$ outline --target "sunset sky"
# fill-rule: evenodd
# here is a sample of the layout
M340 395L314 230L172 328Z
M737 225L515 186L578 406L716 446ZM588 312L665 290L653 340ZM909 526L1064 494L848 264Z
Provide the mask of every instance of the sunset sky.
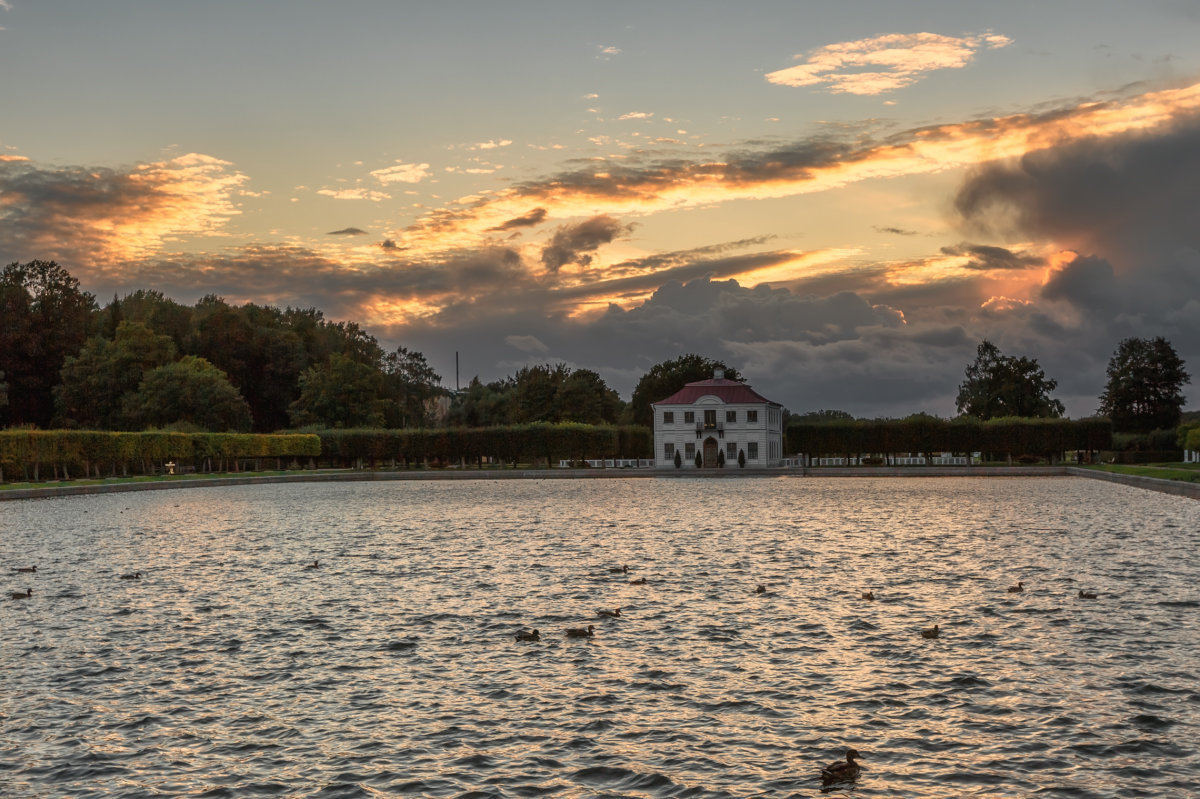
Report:
M420 350L453 388L455 352L461 353L461 381L502 378L527 364L560 362L597 371L625 397L653 364L691 351L727 361L764 394L797 412L833 407L864 416L953 415L956 390L981 338L1042 363L1072 417L1094 413L1110 355L1125 336L1167 336L1195 376L1186 408L1200 406L1200 4L1186 0L982 4L957 2L430 2L266 0L0 0L0 262L56 259L102 302L140 288L158 289L187 305L212 292L230 301L318 307L331 319L360 321L386 346Z

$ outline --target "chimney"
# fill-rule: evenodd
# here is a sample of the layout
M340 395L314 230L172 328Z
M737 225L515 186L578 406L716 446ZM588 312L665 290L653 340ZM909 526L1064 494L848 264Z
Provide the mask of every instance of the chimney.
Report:
M714 368L714 379L720 380L725 378L725 372L723 368Z

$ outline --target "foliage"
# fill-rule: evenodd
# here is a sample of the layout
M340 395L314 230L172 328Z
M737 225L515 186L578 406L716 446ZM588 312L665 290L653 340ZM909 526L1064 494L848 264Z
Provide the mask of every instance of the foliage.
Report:
M966 368L966 378L960 386L956 404L959 413L983 420L1008 416L1023 417L1056 418L1063 416L1064 406L1060 401L1049 396L1057 387L1057 381L1047 378L1035 359L1003 355L994 344L985 340L979 344L975 361Z
M23 476L38 475L40 469L60 471L67 477L71 474L100 476L102 467L109 475L124 475L132 471L147 471L157 469L168 459L200 469L206 461L235 464L238 459L316 457L320 452L321 440L315 435L288 434L262 435L227 433L118 432L10 429L0 431L0 480L20 472Z
M180 360L158 367L147 372L135 394L128 395L124 404L124 414L136 427L163 426L186 422L207 431L249 431L251 427L251 409L223 372L205 359L194 356L186 356Z
M621 413L621 402L616 392L609 388L596 372L584 369L572 371L566 364L525 366L514 376L483 385L476 376L452 404L449 421L452 426L478 427L536 422L575 422L587 424L611 424L616 422Z
M723 362L694 354L688 354L677 358L656 364L640 379L632 394L631 400L626 410L626 419L633 424L651 426L653 422L652 404L668 397L682 389L687 383L700 381L712 378L716 369L724 369L726 379L742 380L736 370L728 367Z
M0 409L0 420L10 425L31 424L45 427L50 423L54 407L52 391L59 379L59 372L67 356L77 352L87 338L95 301L92 295L79 289L79 282L55 262L35 260L24 264L13 262L0 272L0 371L5 372L8 385L8 405Z
M1154 339L1127 338L1119 344L1107 367L1108 382L1100 400L1099 412L1112 418L1115 429L1121 432L1147 432L1151 430L1173 428L1179 425L1184 398L1181 392L1183 384L1191 382L1184 363L1167 340L1161 336Z
M382 394L386 399L385 414L387 427L422 427L432 422L431 400L445 393L440 387L441 378L428 364L424 355L401 346L385 355L382 362Z
M54 390L56 419L61 426L112 430L131 429L136 426L124 413L124 405L129 395L136 393L146 372L172 362L177 351L171 337L154 334L144 323L120 321L111 341L100 336L90 337L77 356L67 356L61 371L61 380Z
M793 415L789 417L788 422L795 421L799 423L820 422L830 421L830 422L850 420L854 418L850 413L840 410L826 410L825 409Z
M785 431L786 447L789 452L804 453L813 457L870 454L894 455L900 453L983 452L1015 457L1030 453L1052 459L1069 450L1099 450L1108 448L1112 441L1111 423L1106 419L1037 419L1010 417L983 422L972 417L961 417L950 421L921 414L898 420L845 420L833 422L792 422Z
M300 376L300 396L289 408L293 426L317 425L335 428L374 427L383 425L384 417L380 395L382 387L380 373L367 365L342 354L333 354L327 364L311 367Z

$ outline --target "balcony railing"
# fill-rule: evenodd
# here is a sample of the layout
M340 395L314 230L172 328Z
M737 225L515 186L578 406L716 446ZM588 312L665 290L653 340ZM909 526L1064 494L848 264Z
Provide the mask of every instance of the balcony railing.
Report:
M695 425L696 438L701 438L707 433L716 431L718 438L724 438L724 423L720 422L714 423L706 423L697 421Z

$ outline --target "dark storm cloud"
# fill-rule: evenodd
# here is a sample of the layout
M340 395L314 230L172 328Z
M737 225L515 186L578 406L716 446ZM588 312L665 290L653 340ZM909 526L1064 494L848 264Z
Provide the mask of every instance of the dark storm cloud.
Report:
M496 226L486 229L490 232L502 232L522 228L536 226L545 220L547 216L547 212L545 208L537 208L525 214L508 220Z
M1017 253L1003 247L962 243L958 245L941 247L941 252L946 255L967 256L971 258L964 268L979 270L1021 270L1045 265L1045 260L1040 257Z
M1200 117L1190 116L1165 130L1084 139L1030 153L1014 162L997 163L978 170L962 185L953 203L967 226L981 230L1011 228L1027 236L1061 242L1081 252L1106 257L1121 271L1125 260L1136 260L1181 246L1200 249Z
M599 215L574 225L563 226L556 231L550 242L542 251L542 263L552 273L569 263L575 263L585 267L591 264L591 256L587 254L596 250L602 245L612 242L617 236L628 232L631 228L608 215Z
M367 231L361 229L356 227L348 227L346 228L329 232L325 235L338 236L351 236L366 235Z

